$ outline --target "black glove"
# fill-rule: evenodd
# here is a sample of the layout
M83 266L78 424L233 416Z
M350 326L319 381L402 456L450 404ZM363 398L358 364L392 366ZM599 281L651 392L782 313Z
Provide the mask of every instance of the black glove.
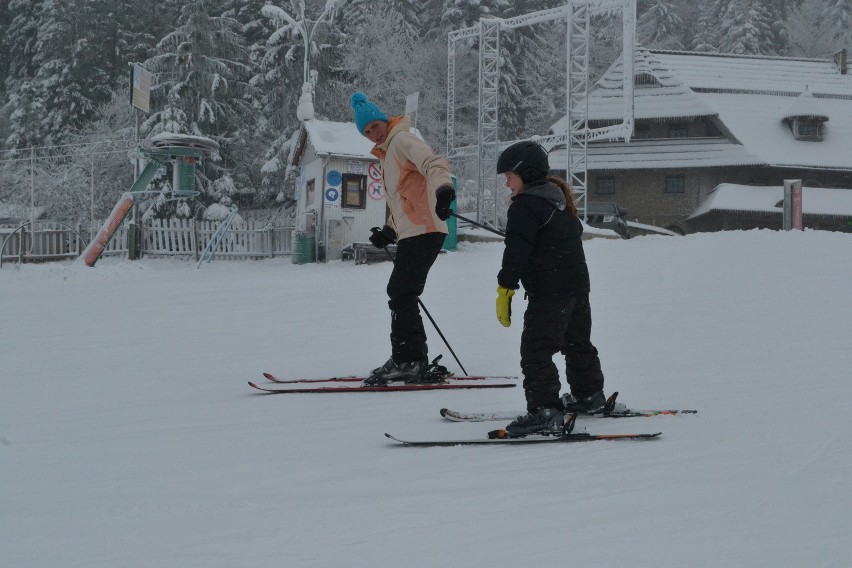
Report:
M450 217L451 213L450 206L456 195L455 190L451 184L445 184L436 189L436 201L435 212L439 219L446 220Z
M395 242L397 236L393 228L385 224L382 228L376 227L371 228L371 235L368 240L377 248L382 249Z

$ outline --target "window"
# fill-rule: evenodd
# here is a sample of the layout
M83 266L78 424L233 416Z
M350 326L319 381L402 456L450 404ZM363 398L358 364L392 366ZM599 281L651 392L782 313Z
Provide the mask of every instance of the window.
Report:
M666 177L665 193L670 194L681 194L685 193L685 175L670 175Z
M596 194L601 195L615 195L615 180L614 176L599 176L596 181Z
M825 118L800 116L797 117L785 119L788 123L796 140L807 141L822 141L824 136L824 125Z
M353 209L366 209L366 176L355 174L343 174L342 189L342 207Z
M795 137L800 140L822 140L821 123L814 121L808 121L801 119L797 119L795 126Z
M306 208L309 208L315 205L315 181L316 180L312 179L307 182L306 187Z
M670 125L669 130L669 138L683 138L688 137L688 124L684 122L680 123L674 123Z

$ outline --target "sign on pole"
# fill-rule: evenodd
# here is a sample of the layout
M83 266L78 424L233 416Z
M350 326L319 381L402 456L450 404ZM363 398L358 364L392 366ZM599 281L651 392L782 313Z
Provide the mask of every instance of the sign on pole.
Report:
M151 73L138 64L134 64L131 73L131 105L136 108L146 113L150 112L150 103Z
M783 220L783 230L789 230L794 229L803 230L802 190L802 180L784 180L784 197Z

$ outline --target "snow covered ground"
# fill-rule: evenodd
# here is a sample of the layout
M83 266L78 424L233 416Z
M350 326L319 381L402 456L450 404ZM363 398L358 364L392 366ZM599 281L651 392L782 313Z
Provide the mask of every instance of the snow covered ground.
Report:
M388 316L384 291L390 265L293 265L285 260L196 264L164 260L103 260L93 269L71 263L1 267L0 272L0 385L0 564L11 567L271 567L762 566L840 566L849 564L852 517L852 349L852 234L752 231L701 235L589 241L586 246L593 282L594 335L607 377L607 391L620 390L622 401L641 408L698 408L698 415L617 420L584 420L577 427L599 432L664 432L656 441L509 447L404 448L390 445L383 432L410 438L479 436L496 424L456 424L442 421L437 410L445 406L463 410L522 410L521 388L480 391L270 396L256 394L245 384L266 370L285 377L363 374L388 356ZM495 320L493 309L502 244L468 244L438 259L423 299L470 373L517 374L522 295L515 296L515 325L505 330ZM430 329L430 349L458 372L436 333Z

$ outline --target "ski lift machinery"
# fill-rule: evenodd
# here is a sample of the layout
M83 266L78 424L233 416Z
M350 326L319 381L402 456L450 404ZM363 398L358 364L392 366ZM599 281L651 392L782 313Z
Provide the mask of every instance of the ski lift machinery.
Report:
M634 60L636 21L636 0L568 0L564 6L505 19L497 18L483 18L474 26L448 33L447 158L453 160L476 155L478 170L477 217L480 222L498 227L498 201L496 164L500 151L518 140L501 141L498 136L498 108L500 45L500 31L562 20L566 22L567 43L566 66L566 131L536 138L546 150L565 145L567 153L568 177L584 220L586 216L587 143L599 139L623 139L629 143L634 123ZM623 27L623 119L620 123L592 129L588 125L589 57L591 18L593 14L615 13L620 8L622 13ZM456 146L456 46L458 42L479 40L478 115L477 144Z

